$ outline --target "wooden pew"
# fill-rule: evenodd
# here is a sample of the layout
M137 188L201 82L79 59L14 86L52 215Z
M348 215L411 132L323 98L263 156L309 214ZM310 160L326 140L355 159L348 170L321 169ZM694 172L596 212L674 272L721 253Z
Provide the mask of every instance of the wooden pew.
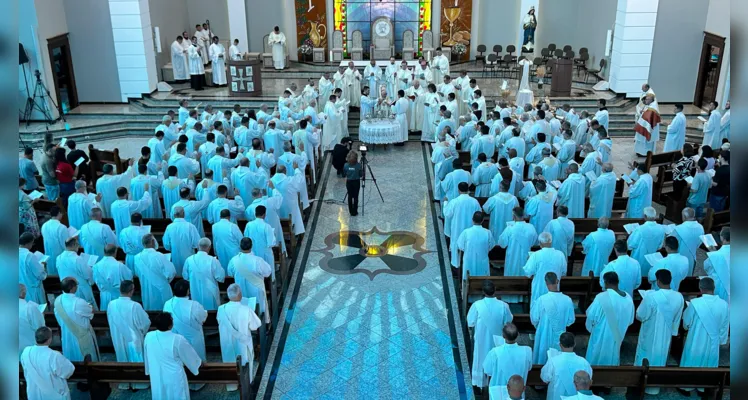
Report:
M73 362L75 370L72 376L67 379L68 383L83 383L89 386L88 396L93 400L106 400L112 391L110 384L131 383L150 383L149 377L145 373L144 363L100 362L91 362L88 355L85 362ZM239 384L238 391L241 399L249 399L253 398L251 383L254 377L250 376L250 365L242 365L240 355L234 363L227 363L205 362L200 365L198 375L193 375L189 370L185 370L190 384ZM19 364L19 393L22 399L26 397L26 383L23 368Z
M713 232L719 232L723 227L730 226L730 210L728 209L723 211L715 212L711 207L706 208L705 215L703 222L704 231L708 233Z
M666 152L654 154L650 151L646 154L645 167L645 171L651 171L651 168L655 167L668 166L682 158L682 152L678 151Z
M95 184L98 179L103 173L103 166L106 164L115 164L116 174L120 174L126 171L128 167L129 159L122 159L119 154L119 150L115 148L112 150L102 150L94 148L93 144L89 144L88 150L90 161L89 160L90 177L91 185L95 187Z

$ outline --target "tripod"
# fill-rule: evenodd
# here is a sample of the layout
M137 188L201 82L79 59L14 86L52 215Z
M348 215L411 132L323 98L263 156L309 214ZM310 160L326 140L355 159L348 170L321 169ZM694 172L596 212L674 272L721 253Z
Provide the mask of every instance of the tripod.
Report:
M366 181L369 180L373 181L382 202L384 202L383 196L378 186L377 181L370 166L366 157L366 152L362 152L361 162L362 164L361 191L361 203L362 215L365 215L365 193ZM347 192L343 199L344 204L346 200L348 195ZM367 169L371 177L367 179Z
M36 82L33 91L33 96L29 96L27 99L26 105L22 119L26 121L26 126L29 126L31 122L31 116L34 109L43 114L46 124L53 124L55 121L47 107L45 98L48 98L56 109L60 109L52 98L51 99L50 93L42 81L39 70L35 70L34 74L36 78ZM63 121L66 121L61 109L59 110L59 114ZM41 99L41 104L37 102L37 98Z

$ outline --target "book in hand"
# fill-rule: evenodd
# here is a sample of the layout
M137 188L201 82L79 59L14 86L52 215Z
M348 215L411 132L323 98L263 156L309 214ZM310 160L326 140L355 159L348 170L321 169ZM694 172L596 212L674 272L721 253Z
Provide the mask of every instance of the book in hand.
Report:
M551 185L557 189L560 188L560 187L562 183L558 180L554 180L550 182Z
M705 172L710 175L711 179L712 177L713 179L716 173L716 170L712 169L708 169L710 170L706 170Z
M595 182L597 178L597 175L593 172L595 171L589 171L585 173L585 175L591 182Z
M640 225L636 223L631 223L629 224L625 224L623 227L630 236Z
M80 158L76 160L74 164L76 166L80 166L84 161L85 163L85 159L82 157L80 157Z
M66 143L67 139L66 138L62 138L58 146L61 147L63 147Z
M88 267L92 267L96 262L99 258L97 255L94 255L83 253L79 255L81 259L84 264L90 266Z
M79 235L79 231L73 227L68 227L68 231L69 237L76 237Z
M45 263L48 261L49 257L49 256L44 254L39 251L37 251L33 253L39 263Z
M696 118L702 122L706 123L707 121L703 116L699 116Z
M628 175L626 174L622 174L621 177L627 184L630 184L634 182L632 178Z
M44 195L43 193L36 190L35 190L28 195L29 197L32 201L40 198Z
M717 246L716 240L715 240L713 235L711 234L704 234L706 235L702 235L699 237L704 245L708 248L712 248L712 247L716 248Z
M684 179L689 185L693 183L694 177L690 176L689 176Z
M656 263L664 258L661 253L657 252L654 253L645 255L645 258L648 263L653 267Z
M665 233L667 237L668 236L671 235L674 230L675 232L676 225L674 224L666 224L668 225L663 225L663 228L665 229Z

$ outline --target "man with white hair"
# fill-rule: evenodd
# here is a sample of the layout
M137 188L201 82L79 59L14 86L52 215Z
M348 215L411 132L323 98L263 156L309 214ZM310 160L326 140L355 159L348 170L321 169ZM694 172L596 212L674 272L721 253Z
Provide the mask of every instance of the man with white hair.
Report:
M546 273L551 272L555 273L559 280L567 274L567 257L561 252L552 247L553 238L551 234L546 231L537 236L541 249L531 253L523 269L525 276L533 278L531 289L531 309L538 298L549 291L545 283L545 277Z
M562 205L568 208L569 212L569 218L584 218L585 201L586 193L586 178L578 172L578 164L569 164L567 169L568 175L561 185L558 190L558 205ZM544 177L548 178L544 173Z
M18 321L19 331L19 357L26 347L33 346L35 342L34 337L38 328L45 326L44 318L39 308L39 304L33 301L25 299L27 294L25 284L19 283L19 317Z
M201 238L198 243L198 253L189 257L185 261L183 272L183 277L189 282L192 299L198 302L207 310L216 310L220 302L220 291L218 286L218 282L223 282L225 278L225 272L217 258L208 254L211 248L211 240L207 238Z
M702 225L695 219L695 209L688 207L683 209L682 214L682 218L683 222L675 227L675 229L669 234L677 239L679 244L678 249L679 253L688 259L689 265L687 277L693 275L697 252L701 244L701 236L705 233Z
M226 288L229 302L220 306L217 313L222 358L222 362L236 362L237 357L241 355L241 364L249 366L250 383L254 373L253 369L254 351L251 331L257 330L261 325L261 321L252 309L243 302L241 286L235 283ZM238 384L228 384L227 391L234 391L238 389Z
M76 277L61 277L62 294L55 299L54 306L54 313L62 332L62 346L63 354L71 361L84 361L85 355L91 355L92 361L99 361L99 351L95 334L90 322L93 318L95 309L90 303L77 296L78 284Z
M185 219L185 212L183 208L175 205L173 213L173 220L166 228L162 241L165 249L171 252L171 260L176 270L176 276L181 277L184 263L188 257L194 255L194 249L197 249L200 238L196 227Z
M151 324L151 320L141 304L132 300L136 285L130 280L124 280L118 286L119 297L112 300L106 310L109 327L117 362L128 362L132 363L144 361L143 342ZM123 383L118 386L122 389L147 389L149 384Z
M103 166L103 174L96 182L96 192L101 195L101 200L98 201L103 212L103 217L111 217L111 205L117 198L116 190L120 187L127 187L130 181L135 175L135 169L133 168L134 158L128 160L128 169L122 174L115 175L115 167L111 164L107 164Z
M599 217L597 225L597 230L588 234L582 242L583 252L585 255L581 276L586 277L591 271L595 277L600 276L601 271L606 265L613 250L616 239L615 234L612 230L608 229L610 221L608 217Z
M144 309L148 311L160 311L167 300L172 297L172 291L170 283L176 275L176 271L174 265L168 256L156 250L157 243L155 238L152 233L148 233L142 237L143 250L139 254L134 257L134 274L139 277L141 288L141 298Z
M108 304L114 299L120 296L120 286L123 281L133 279L133 272L115 258L118 248L116 245L110 244L105 247L104 251L104 255L93 267L93 279L100 293L100 307L101 311L107 311Z
M560 350L559 343L559 337L575 320L574 306L570 297L560 292L559 287L559 278L555 272L548 272L543 276L548 292L539 297L530 310L530 319L536 330L533 346L531 364L545 364L548 358L548 349Z
M161 140L158 139L158 135L150 139L147 146L151 148L152 154L158 154L157 150L159 149L157 141L161 143L164 150L171 146L172 143L177 140L180 128L178 124L174 123L169 115L162 116L162 123L155 128L154 133L162 132L163 136ZM163 152L158 156L155 157L160 160Z
M65 399L70 398L70 391L67 380L75 372L75 367L65 356L50 348L53 340L52 330L46 327L40 327L34 333L33 339L35 344L27 347L20 355L20 362L26 382L26 395L29 400L37 400L57 398Z
M68 222L70 227L80 230L82 226L90 220L90 213L92 208L100 207L98 203L102 198L102 194L87 193L87 186L86 182L82 180L75 181L75 193L69 196L68 201Z
M445 220L445 235L450 237L451 266L454 267L453 273L456 273L460 265L460 261L458 249L458 239L461 233L472 225L472 219L476 212L481 211L480 205L476 199L468 194L469 186L465 181L458 184L459 196L445 203L443 211Z
M86 254L93 255L100 257L104 257L104 249L107 245L112 244L117 245L118 242L115 234L109 225L102 223L102 210L99 208L93 208L90 212L90 221L82 226L78 234L79 235L80 243Z
M722 247L718 250L711 248L707 254L707 258L704 262L704 269L707 275L713 279L715 283L715 293L722 299L730 303L730 227L723 227L719 234Z
M231 212L227 209L220 210L220 220L212 225L213 240L215 241L215 252L220 263L223 269L226 270L231 259L235 255L239 252L239 246L240 242L243 237L242 233L235 222L231 222Z
M274 260L273 247L278 246L274 232L274 230L269 224L265 222L266 213L266 209L264 205L259 205L254 209L255 215L255 219L247 223L244 232L244 236L250 238L253 244L254 253L272 267L272 279L275 280L274 266L275 264Z
M79 246L78 237L70 237L65 242L66 250L59 255L56 261L60 280L70 277L75 278L76 282L76 295L90 304L95 311L99 311L93 294L92 287L94 283L93 276L93 271L85 254L82 256L77 253Z
M146 183L144 187L144 193L142 198L136 201L127 199L129 195L127 187L121 187L117 189L118 200L112 203L111 208L111 215L114 221L115 230L118 234L121 230L129 226L132 213L140 213L146 211L151 207L152 201L151 195L149 189L149 184Z
M504 268L504 276L524 276L523 266L525 265L528 259L530 250L537 240L538 235L533 225L524 221L524 213L522 207L516 207L512 210L513 218L512 224L507 223L507 226L498 239L498 245L506 250L506 254ZM502 300L512 303L516 303L520 301L519 296L502 296Z
M542 180L538 180L534 186L538 193L529 198L525 203L525 214L530 217L530 222L535 228L536 232L543 232L548 223L553 219L553 209L556 198L556 192L546 191L546 181Z
M590 375L586 371L580 370L575 373L573 379L573 384L577 391L577 394L570 396L563 397L564 399L569 400L603 400L603 398L593 394L591 390L591 379Z
M586 358L592 365L620 366L620 348L628 328L634 321L634 307L633 298L627 293L619 288L619 281L617 272L606 272L602 277L604 291L596 296L593 302L586 311L586 328L590 333L590 338L587 349Z
M567 258L571 255L574 244L574 239L575 229L574 222L569 219L568 214L568 208L562 205L557 207L557 218L550 221L545 227L544 232L550 233L553 238L553 248L562 252Z
M631 257L638 261L641 267L642 276L645 277L649 275L649 271L652 266L646 258L646 255L654 253L658 251L663 247L666 231L664 226L656 222L657 218L657 211L652 207L646 207L644 210L645 223L636 228L630 235L628 239L628 248L633 251Z
M602 165L602 173L597 178L589 184L589 189L590 205L587 214L587 218L595 218L606 217L610 218L612 214L613 200L615 193L615 189L617 178L613 170L613 166L610 162Z
M251 239L246 237L240 240L240 253L232 258L227 269L228 276L234 277L235 281L241 288L244 296L251 297L255 297L260 308L260 313L265 313L267 304L264 279L270 276L273 272L273 267L252 252L253 244ZM268 320L267 313L266 320Z
M646 166L642 163L636 166L637 176L632 176L630 177L636 181L629 187L629 198L625 218L642 218L645 209L652 206L653 178L646 170Z

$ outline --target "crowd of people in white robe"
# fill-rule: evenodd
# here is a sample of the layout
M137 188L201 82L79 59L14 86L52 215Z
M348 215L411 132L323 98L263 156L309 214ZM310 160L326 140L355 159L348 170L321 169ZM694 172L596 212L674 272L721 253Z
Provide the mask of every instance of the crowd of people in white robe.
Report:
M697 250L706 236L693 207L682 210L683 223L662 225L652 204L652 178L642 165L632 164L632 171L621 178L630 183L626 218L643 218L646 222L627 227L628 238L617 237L609 227L617 179L610 160L613 142L607 137L605 101L592 119L585 111L578 115L566 104L552 113L548 103L512 110L502 101L488 121L466 123L462 117L454 135L447 125L439 129L431 160L434 165L434 201L441 202L453 273L462 263L463 278L491 275L489 253L496 245L506 249L502 275L532 277L530 304L531 320L536 329L533 349L516 345L517 333L508 304L522 302L520 296L502 295L497 299L492 282L486 281L484 289L485 298L472 304L467 317L468 326L474 328L474 351L471 377L474 387L505 386L514 373L525 379L532 364L544 364L541 376L549 385L548 399L576 395L574 374L581 370L592 377L592 365L620 365L620 346L635 317L642 322L634 365L641 365L645 357L652 366L665 366L672 336L676 336L682 320L688 336L680 365L686 367L718 367L720 345L728 342L730 228L722 229L719 249L710 246L703 268L707 275L700 280L701 297L692 299L684 309L684 298L678 291L681 280L694 274ZM559 290L574 245L581 242L585 256L581 275L599 277L603 291L586 311L590 337L585 358L574 355L574 336L564 330L575 321L574 302ZM598 218L598 229L585 237L576 236L573 218ZM701 196L692 204L703 205L711 182L700 165L705 182L691 185L691 196ZM646 278L654 289L639 292L644 301L634 310L634 292ZM471 166L464 168L456 144L470 153ZM580 166L573 158L579 149L584 160ZM529 164L529 176L523 176L525 162ZM488 230L483 227L484 217L489 216ZM482 207L476 197L487 198ZM589 197L589 207L585 210L585 199ZM667 257L658 253L664 247ZM608 262L613 252L617 259Z
M117 175L113 165L105 165L95 187L97 194L89 193L85 181L77 181L67 211L69 226L62 224L64 211L55 206L41 229L45 252L32 252L36 238L30 231L21 234L19 252L19 279L24 288L19 310L21 321L19 353L28 378L30 399L54 390L63 395L67 389L61 383L69 374L67 364L59 360L81 361L89 353L95 362L100 356L91 323L95 310L106 311L118 361L146 362L154 398L186 398L186 379L181 363L195 373L206 358L202 327L207 310L217 310L224 361L234 362L239 352L251 363L252 345L250 331L259 327L259 319L247 305L248 298L255 298L262 315L266 306L264 278L275 280L274 247L286 254L280 218L290 218L294 236L305 232L301 211L309 207L306 177L307 164L314 171L315 153L319 146L319 121L314 102L293 95L294 85L279 100L277 110L269 113L267 107L242 113L240 107L220 113L207 105L202 113L183 100L177 113L164 116L154 135L142 149L137 165L132 159L126 171ZM63 293L50 303L62 330L62 357L47 348L40 356L34 355L49 339L47 334L35 333L45 324L38 307L48 303L43 280L56 274L62 282ZM147 333L149 320L144 311L167 311L173 318L173 326ZM160 246L144 218L170 218L161 242L168 254L157 251ZM230 302L221 306L218 285L227 276L234 277L236 284L229 287ZM139 278L141 303L131 301L133 276ZM212 225L213 242L204 235L203 220ZM127 255L124 264L115 258L119 248ZM65 366L51 371L50 357ZM237 227L237 219L249 220L243 232ZM100 291L100 303L95 302L92 286ZM114 229L102 221L103 217L114 219ZM169 391L172 381L185 391ZM32 368L46 373L32 376ZM209 254L214 244L216 257Z

